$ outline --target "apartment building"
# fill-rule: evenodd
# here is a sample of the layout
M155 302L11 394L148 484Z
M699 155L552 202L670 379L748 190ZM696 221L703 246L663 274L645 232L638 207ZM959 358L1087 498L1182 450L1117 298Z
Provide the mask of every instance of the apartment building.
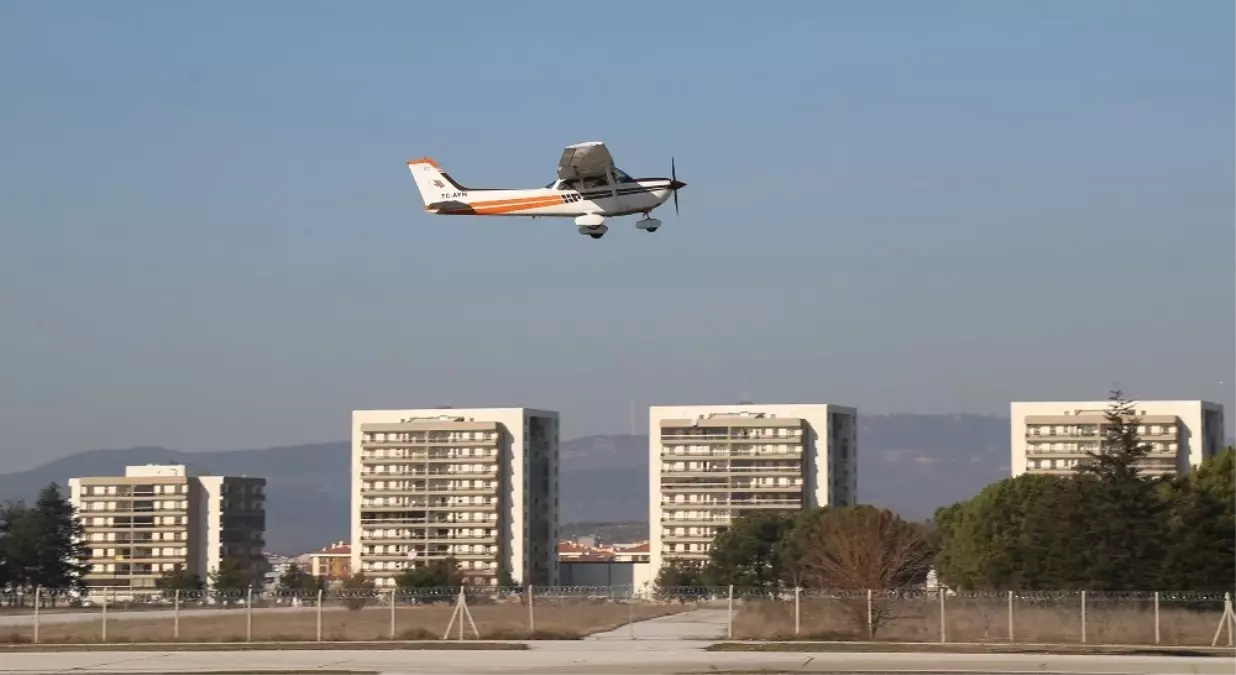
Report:
M707 560L714 536L725 530L733 519L752 512L852 505L857 501L857 411L852 407L824 404L744 405L658 406L650 408L650 567L654 577L668 559Z
M89 586L123 589L153 589L158 578L178 565L206 581L226 557L239 560L257 580L269 570L263 553L265 528L265 478L205 476L185 465L126 466L124 477L83 477L69 479L70 499L83 526L91 567L85 579Z
M518 584L551 585L557 583L559 413L528 408L436 409L412 410L357 410L352 415L352 523L351 570L362 572L379 587L392 586L403 568L453 557L471 584L496 585L504 571Z
M1073 471L1089 452L1097 452L1105 433L1106 415L1110 407L1109 401L1083 401L1079 402L1012 402L1010 408L1011 446L1011 467L1013 477L1025 473L1062 474ZM1161 475L1167 473L1186 473L1205 459L1218 453L1224 446L1225 431L1222 405L1207 401L1133 401L1142 440L1153 449L1139 466L1146 475Z

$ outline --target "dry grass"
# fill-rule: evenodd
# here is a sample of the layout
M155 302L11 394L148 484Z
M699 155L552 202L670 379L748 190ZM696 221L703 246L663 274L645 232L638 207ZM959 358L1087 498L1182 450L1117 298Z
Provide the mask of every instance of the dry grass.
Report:
M794 634L794 601L751 601L735 607L734 638L748 640L789 640L866 641L866 600L802 599L800 606L800 634ZM1091 603L1086 612L1086 645L1148 645L1156 643L1153 606L1148 603ZM1048 604L1019 603L1014 605L1013 636L1015 643L1070 644L1083 642L1080 601ZM945 635L947 642L1009 642L1009 615L1007 601L947 598L945 605ZM898 602L890 606L890 619L876 631L875 640L892 642L940 642L940 606L935 600ZM1207 612L1163 605L1160 610L1160 645L1209 646L1222 615L1221 606Z
M558 605L549 603L535 606L535 633L530 632L528 607L514 604L477 604L468 606L482 640L523 639L575 639L625 625L631 616L636 622L683 611L684 607L642 604L630 605L600 601L573 601ZM109 616L104 641L102 617L74 623L44 623L39 628L39 644L140 643L149 642L230 643L247 641L250 614L243 609L216 610L205 616L181 616L177 638L173 620ZM383 641L391 639L391 611L389 606L373 606L355 610L333 605L321 611L321 639L334 642ZM257 609L251 615L253 642L306 642L318 640L318 613L311 608ZM397 606L394 636L396 640L440 640L451 620L453 605ZM29 625L0 627L0 643L32 643L33 626ZM477 639L470 626L465 624L464 639ZM458 620L450 637L458 638Z
M128 652L163 652L168 651L189 652L268 651L295 650L302 651L364 650L371 651L524 651L529 649L527 642L466 641L448 640L406 641L388 641L379 642L238 642L192 643L188 642L160 643L141 642L98 644L59 644L0 643L0 653L65 653L89 651Z

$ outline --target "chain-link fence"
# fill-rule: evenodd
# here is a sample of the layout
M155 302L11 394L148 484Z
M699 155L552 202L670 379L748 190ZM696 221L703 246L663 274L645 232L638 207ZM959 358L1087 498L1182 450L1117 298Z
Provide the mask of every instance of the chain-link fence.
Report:
M716 639L1035 644L1146 645L1195 646L1236 644L1236 622L1228 593L1176 593L880 591L765 590L732 588L535 587L504 589L466 587L462 589L329 590L320 592L246 591L148 591L99 589L86 593L48 591L0 593L0 642L60 644L123 643L335 642L447 639L575 639L586 636L638 639L657 636L655 631L618 629L665 615L691 613L683 619L712 630Z
M1201 646L1236 643L1229 595L1222 593L1180 593L1042 592L870 591L848 592L808 590L792 591L772 597L768 593L735 592L738 607L733 611L732 630L734 639L796 639L905 642L1039 644L1147 645Z
M499 589L465 587L462 602L459 588L376 590L330 590L318 592L272 591L135 591L127 589L101 589L83 593L44 590L0 593L0 642L58 644L183 642L187 643L343 641L349 642L438 639L459 637L462 626L465 639L574 639L682 611L677 605L650 602L624 587L566 587Z

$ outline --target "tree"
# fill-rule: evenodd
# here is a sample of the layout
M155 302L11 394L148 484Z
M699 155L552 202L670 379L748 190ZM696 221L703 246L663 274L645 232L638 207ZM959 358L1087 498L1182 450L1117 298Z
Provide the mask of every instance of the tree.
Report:
M217 570L210 574L210 587L217 593L222 593L228 596L237 596L253 587L255 580L252 576L249 566L241 559L230 556L222 559Z
M204 583L200 575L188 572L181 564L177 563L172 570L164 573L155 583L156 588L160 590L165 598L174 598L179 593L183 599L186 593L193 594L201 592L204 588Z
M1141 441L1138 429L1141 422L1132 403L1117 389L1111 393L1109 410L1105 414L1104 433L1099 452L1091 452L1079 468L1078 481L1087 488L1085 501L1090 510L1081 530L1072 532L1071 543L1083 548L1086 574L1079 587L1084 589L1117 591L1147 589L1156 585L1165 551L1167 512L1159 480L1140 476L1139 466L1154 449Z
M973 498L937 510L934 519L938 532L938 551L934 563L941 581L948 586L964 590L985 589L1017 590L1040 587L1054 560L1065 553L1057 544L1061 533L1058 527L1063 512L1058 507L1070 478L1060 476L1023 474L987 486Z
M934 553L929 547L924 529L903 520L891 511L868 506L854 506L821 513L812 524L799 532L804 539L799 548L803 557L800 562L803 579L812 586L853 592L897 590L919 585L925 581ZM881 594L869 607L866 598L850 598L842 603L856 627L873 639L879 628L893 617L892 604Z
M1132 401L1125 399L1121 390L1113 390L1109 396L1110 405L1106 412L1102 438L1098 451L1087 451L1087 459L1079 463L1078 471L1114 482L1126 482L1139 478L1139 464L1152 452L1152 447L1142 442L1138 430L1141 420Z
M22 560L23 554L33 549L28 542L22 542L22 536L32 534L33 530L28 527L22 529L21 522L27 511L26 507L21 502L9 502L0 511L0 588L14 587L21 588L28 587L27 570L27 561Z
M786 564L782 556L786 550L784 545L796 524L795 516L789 513L761 511L735 518L726 530L714 539L704 577L710 585L731 585L745 589L773 590L780 588Z
M307 594L316 594L326 588L326 579L313 576L295 564L290 564L280 576L278 583L279 590L292 595Z
M671 559L661 566L654 583L654 597L659 600L677 599L685 603L688 597L701 593L705 587L704 578L704 567L699 561L680 559Z
M1236 574L1236 448L1229 447L1221 453L1207 459L1187 476L1174 478L1163 490L1168 504L1167 531L1167 546L1158 586L1167 589L1185 591L1231 591Z
M423 565L405 568L395 578L395 584L400 591L409 591L429 589L456 588L464 585L464 576L454 558L449 557L444 559L430 561Z
M518 592L522 592L523 586L515 581L509 569L504 564L499 568L499 572L497 584L499 589L512 590Z
M49 589L84 589L86 585L84 578L90 568L89 560L90 552L83 540L84 528L76 516L75 510L71 503L61 495L59 487L53 482L42 489L34 506L18 523L25 519L34 533L27 533L27 540L37 541L37 549L23 553L35 563L26 583Z
M363 571L355 573L343 582L344 599L345 606L350 610L361 610L375 595L375 583L367 578Z
M803 570L801 564L803 557L803 546L808 543L810 530L819 519L828 511L828 506L812 509L805 509L790 516L791 520L777 547L777 563L782 581L796 588L804 586Z

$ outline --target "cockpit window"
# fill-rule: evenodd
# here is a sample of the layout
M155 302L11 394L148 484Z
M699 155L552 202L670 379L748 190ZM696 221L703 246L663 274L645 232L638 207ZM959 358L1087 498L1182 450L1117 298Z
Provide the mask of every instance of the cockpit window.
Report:
M613 171L614 173L615 181L618 183L633 183L637 181L621 170L615 167Z
M610 183L602 176L591 177L591 176L581 179L576 178L564 180L556 180L546 185L546 189L568 190L579 191L581 188L581 180L583 189L593 189L606 186ZM636 183L635 179L619 169L614 168L614 178L616 183Z

